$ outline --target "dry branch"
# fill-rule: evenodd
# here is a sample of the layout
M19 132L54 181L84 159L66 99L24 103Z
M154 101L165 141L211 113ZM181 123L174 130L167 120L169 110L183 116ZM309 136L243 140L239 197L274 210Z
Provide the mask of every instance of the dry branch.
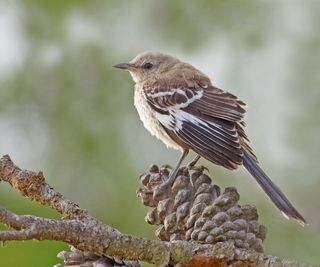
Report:
M15 165L8 156L3 156L0 160L0 180L8 183L24 196L45 205L49 206L59 212L62 216L62 220L55 220L27 215L18 215L4 208L0 208L0 222L14 230L0 231L0 241L21 240L56 240L63 241L82 251L87 251L97 255L114 257L118 259L139 260L155 264L161 266L178 264L188 266L293 266L310 266L310 265L284 260L252 251L236 248L231 242L223 242L212 245L183 241L175 241L167 242L156 240L149 240L142 238L123 234L117 230L105 224L93 217L85 210L80 208L78 204L65 198L46 183L43 174L21 169Z

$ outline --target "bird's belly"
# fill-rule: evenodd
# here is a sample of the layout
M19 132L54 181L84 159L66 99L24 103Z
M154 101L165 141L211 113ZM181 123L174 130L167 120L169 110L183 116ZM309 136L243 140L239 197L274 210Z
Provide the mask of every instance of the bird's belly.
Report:
M142 91L138 88L136 88L135 91L134 100L134 104L138 112L140 118L143 123L144 127L153 135L157 137L160 140L168 147L170 147L178 150L182 150L182 148L175 142L170 138L159 121L156 117L154 112L150 107L147 102L147 101Z

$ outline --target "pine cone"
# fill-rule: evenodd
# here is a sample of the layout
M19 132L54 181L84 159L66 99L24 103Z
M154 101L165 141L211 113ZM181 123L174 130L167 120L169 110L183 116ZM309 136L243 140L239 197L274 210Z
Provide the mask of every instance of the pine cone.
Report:
M64 260L64 264L58 264L53 267L111 267L140 267L139 262L135 261L120 260L110 257L99 256L92 253L79 250L73 247L70 248L71 251L62 251L58 254L58 258Z
M211 178L203 172L204 167L199 167L195 170L190 171L185 167L180 168L174 183L171 187L164 184L168 177L172 167L165 165L160 168L154 164L149 169L149 173L140 175L140 180L143 186L137 190L137 195L145 205L153 208L146 216L146 220L149 224L161 226L156 230L156 236L165 241L176 240L189 240L197 242L211 244L224 241L233 242L236 247L249 249L253 249L259 252L263 252L263 245L262 243L266 236L266 228L258 223L258 214L255 207L248 205L240 206L238 203L239 199L239 195L237 191L234 187L227 187L221 195L219 186L211 184Z

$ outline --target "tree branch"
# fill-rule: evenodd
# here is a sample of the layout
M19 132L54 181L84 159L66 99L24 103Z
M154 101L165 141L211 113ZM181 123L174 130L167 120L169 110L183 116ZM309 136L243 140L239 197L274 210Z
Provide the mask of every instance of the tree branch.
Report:
M56 240L63 241L81 250L91 252L97 255L115 257L119 259L139 260L163 266L170 264L179 264L187 266L228 266L232 264L240 264L244 266L311 266L306 264L301 264L291 261L282 260L276 257L270 256L255 252L237 248L231 242L223 242L212 245L183 241L175 241L167 242L142 238L123 234L88 214L86 210L80 208L78 204L65 198L46 183L43 174L21 169L15 165L7 155L0 159L0 180L8 183L24 196L54 209L64 216L62 220L55 220L27 215L18 215L4 208L0 208L0 222L15 230L0 231L0 241L19 240Z

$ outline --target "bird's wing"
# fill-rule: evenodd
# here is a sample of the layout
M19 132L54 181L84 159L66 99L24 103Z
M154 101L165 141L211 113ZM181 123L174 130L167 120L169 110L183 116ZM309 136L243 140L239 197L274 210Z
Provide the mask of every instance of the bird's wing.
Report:
M209 85L207 88L198 87L196 88L153 88L146 91L146 95L150 105L154 105L162 110L173 109L186 109L190 113L200 113L209 116L235 122L240 122L243 120L245 113L245 108L246 104L230 93Z
M145 91L146 98L151 108L155 111L155 115L169 135L179 139L197 153L207 159L226 168L233 169L242 164L243 151L241 145L241 137L238 131L238 122L242 121L245 112L244 107L244 103L231 94L210 86L207 88L180 88L176 89L172 88L147 88Z
M207 88L203 89L203 96L196 101L195 101L188 107L191 114L193 109L194 112L199 112L203 114L217 118L223 119L228 121L239 122L243 120L246 110L245 111L246 104L231 93L222 90L212 86L208 86Z

